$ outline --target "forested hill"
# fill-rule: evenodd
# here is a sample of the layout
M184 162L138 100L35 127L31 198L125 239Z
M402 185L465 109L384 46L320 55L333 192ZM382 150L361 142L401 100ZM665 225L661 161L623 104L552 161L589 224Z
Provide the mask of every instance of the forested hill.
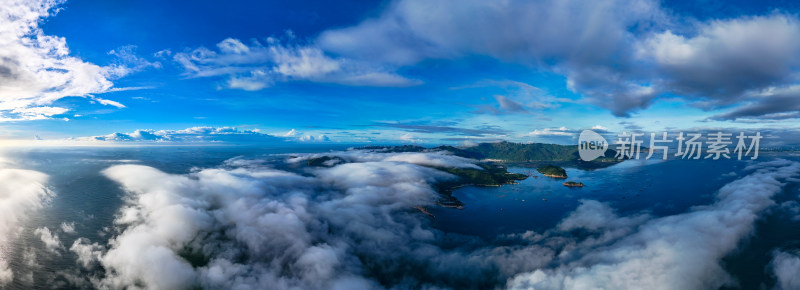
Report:
M551 161L572 162L579 161L578 145L564 145L537 143L526 144L507 142L506 141L493 143L481 143L475 146L464 148L458 148L450 146L441 146L433 148L435 150L442 150L451 152L455 155L477 159L492 159L501 160L507 162L534 162ZM609 149L603 158L597 159L597 161L604 162L615 161L616 150Z

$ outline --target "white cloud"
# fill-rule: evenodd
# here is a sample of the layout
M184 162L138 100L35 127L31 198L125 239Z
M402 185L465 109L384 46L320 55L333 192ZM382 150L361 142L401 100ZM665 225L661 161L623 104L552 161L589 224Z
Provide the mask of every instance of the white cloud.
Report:
M68 222L70 223L64 222L62 222L60 226L61 229L64 233L73 234L75 233L75 223L73 222Z
M295 164L305 162L311 159L327 156L340 158L345 161L350 162L402 162L415 164L424 166L445 167L452 167L482 169L475 164L475 160L452 155L446 152L410 152L390 153L384 152L380 149L370 150L359 149L340 152L319 153L309 154L293 154L286 162Z
M632 218L619 217L609 205L592 200L581 200L579 207L560 222L557 226L558 230L566 232L577 229L583 229L591 231L622 229L628 228L632 225L641 224L643 220L646 216L640 216Z
M295 129L291 129L290 131L282 135L285 137L293 137L297 135L298 133Z
M349 57L396 65L413 65L427 59L456 59L476 55L486 55L503 61L518 63L548 70L566 76L569 88L584 95L594 103L612 110L615 114L624 115L629 111L647 107L657 93L649 85L632 58L637 34L669 21L656 1L640 0L597 1L572 0L568 1L507 1L497 2L475 1L443 1L402 0L393 2L379 17L368 19L355 26L323 32L317 41L323 49Z
M41 107L34 107L18 108L11 110L11 114L12 113L17 115L13 118L0 118L0 121L32 120L38 120L47 119L55 115L63 114L69 111L67 108L59 107L39 106Z
M118 102L112 100L104 99L96 97L92 97L93 100L103 105L108 105L113 106L119 108L125 108L126 106Z
M0 82L0 121L48 119L54 114L30 114L31 110L47 111L51 113L53 108L46 106L60 99L71 96L84 97L106 92L112 89L111 79L123 76L139 68L129 66L128 61L106 67L102 67L82 60L71 55L64 38L45 34L38 25L42 20L55 14L63 0L46 1L42 0L29 1L15 0L6 0L0 8ZM125 51L111 51L115 54L131 61L133 56ZM61 114L68 109L62 108Z
M800 289L800 276L797 274L800 273L800 254L795 252L779 251L775 251L773 254L773 258L771 262L771 266L773 273L777 279L777 284L775 289L780 290Z
M84 238L77 238L73 243L69 250L77 255L78 259L78 262L86 268L90 268L93 264L98 262L102 256L103 252L103 247L96 243L89 244L88 239Z
M708 100L707 106L719 106L731 104L741 100L750 90L759 91L781 83L792 82L800 63L800 22L793 16L776 14L768 16L746 17L724 20L716 20L698 25L696 34L688 36L676 34L671 31L656 34L638 43L637 53L640 58L651 59L659 66L662 72L660 82L664 90L682 95Z
M253 39L249 45L242 43L239 39L228 38L217 44L217 52L201 47L188 52L176 53L173 59L183 66L188 76L199 77L226 76L228 88L256 91L270 86L277 82L296 81L306 81L341 84L355 86L388 86L392 87L416 85L420 82L397 75L389 68L350 59L331 57L318 47L311 45L286 45L273 38L268 38L263 43Z
M38 235L40 239L44 244L46 250L50 252L55 254L59 254L59 250L63 249L63 245L60 240L58 236L53 234L48 228L44 227L42 228L38 228L34 230L34 234Z
M796 15L775 13L763 16L751 16L703 21L688 21L680 15L672 14L661 7L659 1L639 0L588 1L582 0L554 1L446 1L399 0L391 2L379 16L367 19L354 26L329 30L322 33L316 41L323 50L351 58L398 66L411 66L428 59L461 59L474 55L488 56L506 62L519 63L565 76L568 88L584 97L582 101L609 109L615 116L628 116L632 112L648 108L660 96L676 97L704 109L731 109L730 105L746 105L753 108L746 114L753 117L765 116L769 119L799 118L796 112L800 104L797 94L781 99L761 99L753 96L765 91L786 88L796 84L800 65L800 22ZM499 105L521 112L522 107L498 98ZM737 117L722 114L718 119L731 120Z
M180 130L137 130L131 133L123 133L117 132L102 136L80 137L72 139L74 141L94 141L123 142L182 142L191 143L214 142L249 142L272 141L279 141L284 140L271 135L257 132L257 130L241 130L231 127L194 127Z
M330 141L330 138L323 134L317 136L309 135L303 135L299 137L295 140L305 142L325 142Z
M396 244L410 238L405 231L414 232L418 239L429 239L429 235L417 225L396 224L400 229L384 228L385 224L408 219L404 212L417 205L432 205L437 195L429 185L433 180L450 178L449 174L407 163L389 162L348 163L315 171L316 177L306 177L266 167L252 166L245 168L201 170L188 176L166 174L150 167L135 165L122 165L109 168L104 174L128 190L128 203L119 213L115 223L125 229L113 238L108 251L96 255L99 248L84 241L72 246L86 265L98 260L108 272L95 286L112 288L140 285L149 288L182 288L196 286L212 288L307 288L374 287L375 282L361 277L355 251L371 256L377 254L370 249L378 243ZM206 265L194 267L178 255L186 246L209 259ZM319 186L327 189L314 193Z
M399 139L406 142L410 142L415 143L420 141L414 137L414 135L410 133L405 133L407 134L401 135Z
M5 164L0 164L0 247L9 247L11 242L13 242L22 230L20 223L34 210L41 208L44 202L49 199L51 193L45 186L48 176L42 173L28 170L8 169ZM9 267L7 254L0 252L0 287L12 281L14 274Z
M721 188L717 194L717 202L708 206L698 207L686 213L651 220L639 226L637 231L599 248L575 249L578 253L575 260L566 259L556 267L549 269L542 269L519 275L509 280L509 288L562 289L714 289L734 283L722 267L720 261L725 255L736 249L741 240L752 233L758 214L775 203L771 198L782 190L783 180L800 174L800 163L782 160L757 164L746 169L754 172ZM581 218L570 217L561 224L572 229L581 224L591 229L603 226L585 214L580 214ZM600 210L593 217L612 222L616 218L608 212Z
M353 150L345 152L279 155L261 159L233 158L217 168L200 169L187 174L170 174L142 165L116 165L102 172L126 190L125 204L115 217L116 233L106 245L79 238L70 248L86 268L106 270L93 278L94 287L123 288L132 285L148 288L305 288L344 289L501 287L505 280L510 288L534 287L538 289L586 288L641 289L694 289L717 288L730 280L720 265L721 258L736 248L742 239L751 233L758 214L774 203L770 197L782 190L782 180L800 173L800 164L783 160L757 164L746 169L750 174L719 189L715 203L672 216L658 217L642 214L620 216L607 204L586 199L554 228L543 233L528 232L499 237L503 246L445 234L433 228L428 217L412 209L416 206L433 206L440 197L432 185L455 177L425 166L474 167L474 161L439 152L389 153L378 150ZM306 160L326 156L342 159L328 167L306 167ZM284 156L289 165L274 163ZM292 172L275 168L291 168Z
M158 62L151 62L141 57L136 54L136 46L132 45L127 45L115 49L108 52L108 54L114 57L114 63L106 67L106 74L111 78L115 79L124 77L132 73L138 72L150 68L160 68L161 64ZM120 89L114 90L119 91Z
M575 136L578 131L572 130L567 128L562 126L563 127L553 128L536 129L526 134L529 136Z
M284 134L278 134L283 137L288 141L309 142L327 142L332 140L328 136L324 134L316 135L316 136L295 130L296 129L292 129Z

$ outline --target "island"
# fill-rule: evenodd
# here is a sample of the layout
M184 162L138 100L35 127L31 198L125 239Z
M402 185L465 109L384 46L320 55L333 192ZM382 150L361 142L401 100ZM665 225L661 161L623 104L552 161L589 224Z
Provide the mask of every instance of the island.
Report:
M516 184L517 181L526 179L528 175L509 172L506 166L492 162L475 160L475 164L478 168L427 166L426 167L449 173L458 177L454 179L440 181L432 185L441 196L437 204L442 207L459 208L463 208L463 203L451 195L454 190L467 185L478 186L501 186L507 184ZM379 152L393 153L408 152L422 152L443 151L441 150L432 150L419 146L405 145L403 146L372 146L354 149L355 150L369 150ZM348 163L349 161L337 156L327 156L327 155L309 159L305 164L310 167L332 167L341 164Z
M316 167L320 166L327 167L331 167L336 165L338 164L345 163L347 162L343 159L339 157L333 156L334 157L328 156L321 156L323 157L313 158L308 160L307 165L309 166Z
M567 176L566 171L562 168L557 166L551 165L546 165L537 168L537 171L545 176L556 178L564 179L568 177Z
M584 184L580 182L566 181L568 182L564 182L563 185L569 187L584 187Z
M584 161L579 158L578 145L565 145L541 143L518 143L502 141L481 143L471 146L458 147L445 145L429 148L416 145L386 146L369 146L354 148L388 153L409 152L423 152L444 151L454 155L486 162L500 163L511 166L530 167L535 167L548 164L589 170L606 167L619 163L627 158L621 159L615 158L617 152L613 149L609 148L602 157L589 161ZM647 148L642 147L642 152L647 152Z
M439 182L432 185L436 191L440 193L440 198L437 204L442 207L463 208L464 203L451 195L453 191L464 186L501 186L507 184L513 184L530 176L537 176L532 174L521 174L509 172L506 166L516 166L534 168L545 176L561 179L567 179L567 173L561 166L590 170L610 166L625 160L614 158L616 152L612 149L608 149L603 157L590 161L579 160L578 145L566 145L535 143L517 143L502 141L503 142L480 143L472 146L460 147L445 145L434 147L426 147L415 145L385 146L367 146L348 150L365 150L383 153L423 152L445 152L449 154L475 160L474 164L480 168L426 166L434 169L452 174L459 178ZM306 165L312 167L331 167L350 162L345 156L326 155L307 160ZM584 183L576 182L564 182L563 186L574 187L583 187ZM431 217L430 212L417 208L421 212Z

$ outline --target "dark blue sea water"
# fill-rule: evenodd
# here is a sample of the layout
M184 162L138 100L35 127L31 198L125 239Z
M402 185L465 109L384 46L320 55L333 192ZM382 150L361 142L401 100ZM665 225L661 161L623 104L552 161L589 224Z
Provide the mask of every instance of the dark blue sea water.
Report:
M606 168L589 171L567 168L568 180L584 182L584 188L569 188L562 185L565 180L544 177L530 178L513 185L498 187L465 187L455 191L453 195L466 204L464 209L442 208L429 209L435 216L432 225L445 232L474 236L489 240L498 235L532 230L541 232L553 227L584 199L608 202L622 215L645 212L658 216L682 213L693 207L712 203L715 192L724 185L742 176L742 169L751 162L723 160L695 160L647 161L631 160ZM108 240L115 215L121 205L124 192L99 172L115 164L133 163L151 166L169 173L187 173L196 168L214 167L233 157L262 157L269 154L315 152L347 149L348 145L334 146L309 146L297 148L211 147L148 147L7 149L0 154L15 162L14 167L40 171L50 176L48 186L55 194L45 207L31 214L22 224L25 229L18 240L1 250L8 258L12 269L19 273L33 272L34 276L76 268L75 257L70 255L46 255L43 246L31 229L43 227L57 229L64 222L75 224L75 233L58 233L67 249L78 236L102 243ZM743 289L754 289L771 283L769 275L763 271L770 258L769 251L777 247L797 246L800 236L797 223L777 214L768 213L759 223L755 235L746 241L743 250L726 257L726 269L738 278ZM38 268L26 268L23 256L26 248L40 253ZM791 184L777 198L777 203L795 198L800 194L796 185ZM763 154L759 161L781 158L800 160L800 156L787 154ZM9 288L22 289L29 287L16 278ZM535 172L534 168L512 167L511 171L521 173ZM36 280L35 286L46 288L54 281Z
M646 211L658 216L670 215L685 212L689 207L711 203L715 191L740 176L742 169L749 163L729 160L631 160L605 168L588 171L566 167L568 179L549 178L537 173L534 168L512 167L509 171L520 173L534 173L534 177L521 181L517 184L498 187L465 187L454 192L455 197L467 204L463 210L440 208L434 210L438 226L460 233L487 237L529 230L542 231L552 227L578 206L580 200L587 199L608 202L622 214ZM563 187L564 181L576 181L584 183L585 187Z

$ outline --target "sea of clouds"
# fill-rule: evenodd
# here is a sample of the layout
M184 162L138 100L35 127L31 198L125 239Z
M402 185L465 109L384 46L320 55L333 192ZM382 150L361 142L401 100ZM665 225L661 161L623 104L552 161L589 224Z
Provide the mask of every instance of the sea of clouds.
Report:
M10 249L11 245L24 229L23 224L27 217L35 211L41 209L52 196L52 192L45 186L48 176L40 172L30 170L16 169L13 162L0 156L0 287L13 281L15 274L10 267L9 262L11 253ZM31 280L32 272L26 272L22 279Z
M498 236L493 241L443 232L432 227L432 218L413 208L435 206L439 196L433 184L456 177L430 167L447 166L474 168L475 161L438 152L394 153L355 150L322 154L276 155L261 159L234 158L215 168L196 169L187 174L169 174L152 167L132 164L114 165L101 173L124 189L125 204L117 213L108 243L79 238L69 243L60 241L56 229L40 228L33 230L44 246L44 254L73 256L79 271L61 272L73 286L109 289L182 289L196 287L212 289L386 289L501 288L524 289L713 289L737 284L719 262L752 233L759 215L776 204L773 199L788 181L797 182L800 163L784 160L756 163L746 168L743 177L720 188L713 203L677 215L658 217L645 213L621 216L607 203L585 199L555 227L543 232L527 232ZM8 244L25 214L42 206L51 194L45 186L48 177L38 172L0 168L0 246ZM775 275L778 289L797 289L800 255L792 249L776 249L766 270ZM342 159L322 167L305 166L308 159L332 155ZM0 256L0 283L10 282L14 274ZM75 225L62 224L62 232Z

